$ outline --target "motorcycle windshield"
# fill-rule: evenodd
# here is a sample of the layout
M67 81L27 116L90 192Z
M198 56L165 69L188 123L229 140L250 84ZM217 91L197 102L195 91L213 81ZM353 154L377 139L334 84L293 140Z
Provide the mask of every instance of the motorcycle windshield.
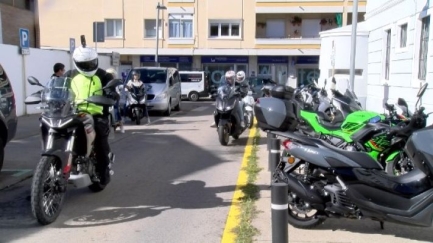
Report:
M229 98L233 95L234 90L234 86L228 85L230 84L226 84L221 86L218 88L218 97L222 99Z
M41 104L42 102L43 115L49 117L65 117L72 114L74 111L73 106L75 98L75 94L70 87L70 83L71 79L64 77L58 77L50 80L45 88L42 93L42 97Z

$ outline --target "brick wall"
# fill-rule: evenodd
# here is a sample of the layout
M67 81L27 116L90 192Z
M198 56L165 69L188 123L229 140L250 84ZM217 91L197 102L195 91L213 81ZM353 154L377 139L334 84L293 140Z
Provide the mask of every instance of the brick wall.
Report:
M36 47L35 39L35 17L34 13L30 11L17 8L3 4L0 4L1 17L3 42L5 44L15 45L19 45L19 28L25 28L29 30L30 36L29 35L30 41L30 47Z

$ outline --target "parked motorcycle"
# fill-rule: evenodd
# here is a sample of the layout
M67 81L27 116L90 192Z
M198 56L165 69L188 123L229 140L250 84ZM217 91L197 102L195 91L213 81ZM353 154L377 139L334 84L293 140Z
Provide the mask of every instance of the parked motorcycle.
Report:
M295 98L292 102L294 111L296 115L296 129L304 134L321 139L336 147L350 151L361 151L366 153L379 162L383 167L388 167L388 162L392 168L387 168L387 171L399 174L406 173L411 170L411 166L400 167L394 163L400 164L408 157L400 153L401 149L398 144L407 140L399 140L392 136L388 136L385 132L394 126L384 123L381 115L377 113L363 110L350 113L342 122L328 122L322 113L302 110ZM275 98L259 99L254 108L259 127L267 128L269 124L264 121L273 122L288 119L285 115L287 107L284 107L285 101L274 97ZM404 136L409 137L414 130L410 129L404 132L400 137ZM427 83L419 91L419 100L423 96ZM394 128L398 130L404 127L407 123L402 123ZM401 171L394 172L399 167ZM419 129L423 127L418 126L414 129ZM276 128L269 127L271 130Z
M140 125L141 123L141 119L143 118L145 114L148 114L147 105L147 91L151 89L151 86L146 86L144 83L140 85L142 86L136 87L137 86L126 87L128 91L127 96L128 102L128 106L126 107L126 111L125 111L127 115L131 120L131 121L135 121L136 125Z
M43 110L40 120L43 152L34 174L31 187L31 206L33 215L41 225L46 225L55 221L61 212L68 183L72 183L77 188L86 187L95 192L102 191L105 187L100 181L95 171L96 157L93 144L96 134L94 130L94 122L92 116L79 111L77 107L83 102L75 102L75 95L69 87L71 79L63 77L50 80L46 88L35 77L29 77L28 82L32 85L42 86L43 90L35 93L26 98L25 104L43 104L39 108ZM84 100L90 103L105 106L113 106L116 101L104 96L95 95ZM113 93L115 86L121 84L121 80L112 80L102 89ZM109 154L110 161L109 168L112 175L111 165L114 161L114 154Z
M214 118L218 133L220 144L224 146L228 144L231 135L234 139L238 139L239 137L246 128L241 128L241 119L238 112L239 106L240 105L239 100L241 99L241 95L239 91L234 84L231 85L225 82L218 90L215 103L216 109L214 113ZM248 87L247 85L243 87Z
M242 100L244 104L244 119L247 127L250 129L253 127L254 123L254 116L253 107L255 103L255 101L252 95L252 91L250 89L247 94Z
M365 152L351 151L344 150L331 145L321 140L296 133L296 108L293 101L280 100L280 106L284 105L284 109L279 112L266 112L266 108L262 109L255 109L258 120L259 126L269 130L276 135L288 138L283 142L284 146L295 159L287 159L288 168L285 173L280 173L278 179L288 184L289 190L289 206L288 213L290 225L301 228L311 228L319 225L329 217L357 219L367 218L379 221L382 227L384 221L393 222L408 225L431 227L432 223L430 215L433 215L433 168L433 154L430 142L433 138L433 127L424 128L416 131L410 136L405 145L404 150L416 167L409 173L398 177L385 173L382 166ZM429 114L424 114L424 108L420 107L412 116L409 127L417 123L424 123ZM425 91L425 85L416 96L421 97ZM259 104L265 103L267 99L259 99Z

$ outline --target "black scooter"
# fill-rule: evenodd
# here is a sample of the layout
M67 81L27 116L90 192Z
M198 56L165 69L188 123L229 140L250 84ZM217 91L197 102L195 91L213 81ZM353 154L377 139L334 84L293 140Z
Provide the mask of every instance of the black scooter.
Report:
M150 87L152 86L147 86L147 88L145 84L140 85L142 86L137 87L133 86L131 87L127 87L128 93L128 105L126 108L126 115L132 120L130 121L135 121L136 125L140 125L141 123L141 119L146 115L148 119L148 124L150 123L150 119L148 114L147 103L147 91L152 88Z
M214 113L215 125L216 123L220 144L225 146L229 143L229 138L231 135L234 139L238 139L239 137L246 128L246 125L243 129L241 126L241 119L238 112L239 107L240 103L238 102L242 99L240 93L234 84L231 87L228 83L223 86L219 87L216 96L216 109Z

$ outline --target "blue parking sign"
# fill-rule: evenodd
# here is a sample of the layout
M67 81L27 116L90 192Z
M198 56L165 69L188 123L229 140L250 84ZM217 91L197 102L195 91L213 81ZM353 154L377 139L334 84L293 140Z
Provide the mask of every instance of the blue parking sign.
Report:
M19 31L20 46L21 50L21 54L26 55L30 54L30 44L29 31L28 29L20 28Z

